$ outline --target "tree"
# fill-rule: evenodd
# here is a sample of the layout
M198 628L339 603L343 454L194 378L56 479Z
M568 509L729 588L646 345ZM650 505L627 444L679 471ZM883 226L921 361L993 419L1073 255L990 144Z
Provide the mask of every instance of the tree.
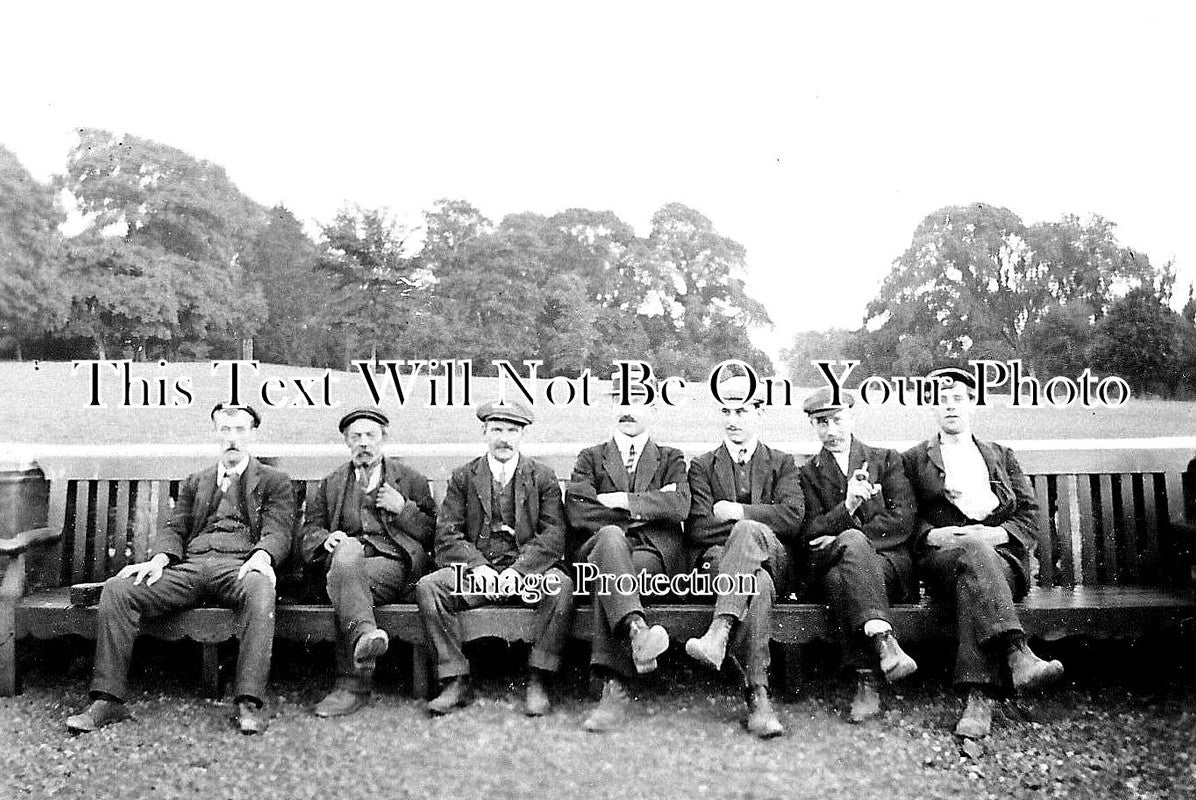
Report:
M242 262L258 231L266 222L265 210L239 192L219 165L193 157L176 148L131 136L117 136L99 129L81 129L77 146L71 150L62 184L71 194L89 224L72 246L72 314L82 314L70 327L97 331L96 318L106 318L113 324L128 323L122 337L134 340L139 357L154 348L171 356L200 357L213 348L229 351L254 334L267 314L260 288L244 280ZM156 289L173 295L149 304L161 313L142 321L124 315L144 309L139 298L119 298L122 289L107 282L114 273L149 280Z
M58 263L61 258L61 239L57 229L66 217L56 201L52 187L38 183L19 162L12 152L0 145L0 339L9 339L18 359L22 358L22 341L49 333L64 322L69 306L69 298L59 274Z
M407 337L417 294L428 282L420 273L418 261L406 254L406 232L385 209L365 209L357 206L341 209L332 222L323 227L323 239L317 268L328 277L333 287L333 296L327 306L335 311L338 326L345 334L345 364L364 354L356 352L359 347L369 348L370 358L399 355L409 348Z
M1028 327L1024 335L1028 362L1032 371L1045 379L1056 376L1076 377L1090 364L1093 341L1093 310L1084 302L1075 302L1065 305L1052 307L1038 320Z
M781 352L781 359L785 375L797 385L804 386L821 386L826 382L822 372L811 362L821 360L838 360L845 357L847 343L851 333L845 329L831 329L826 331L801 331L796 334L792 344Z
M1092 350L1093 367L1101 373L1118 375L1127 381L1135 393L1142 394L1152 391L1174 394L1178 388L1184 360L1183 318L1167 306L1165 299L1167 289L1165 285L1158 288L1137 287L1124 297L1114 302L1096 327Z
M270 211L270 222L259 233L250 248L245 270L248 279L260 286L268 308L268 317L257 337L255 354L260 360L303 366L332 364L332 343L326 329L329 324L327 302L333 288L327 274L316 269L317 249L293 214L281 204Z

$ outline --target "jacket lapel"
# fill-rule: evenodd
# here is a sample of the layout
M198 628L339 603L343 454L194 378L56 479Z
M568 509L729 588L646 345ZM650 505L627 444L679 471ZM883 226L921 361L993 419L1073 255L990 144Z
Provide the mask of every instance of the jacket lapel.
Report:
M646 443L642 454L636 466L636 471L633 481L633 491L642 492L650 490L659 462L659 449L655 442L649 439Z
M531 476L531 471L525 468L525 461L520 455L512 480L515 484L515 531L522 531L529 530L526 507L529 490L527 484Z
M487 458L483 456L479 460L473 472L472 478L474 489L480 500L483 514L483 523L482 530L488 531L491 523L492 485L493 477L490 471Z
M624 492L630 491L629 479L625 465L622 460L620 451L613 439L606 443L604 450L603 465L611 481L615 486L617 491Z
M344 500L349 478L353 473L353 464L350 462L333 472L329 479L327 486L328 494L331 498L333 503L331 516L329 522L330 530L341 530Z
M212 510L211 506L215 496L218 467L214 466L203 472L199 480L195 501L193 505L192 535L199 532Z
M249 501L255 496L260 478L259 462L254 458L250 458L249 462L246 467L243 479L240 483L241 491L239 498L241 509L252 533L256 539L260 528L259 520L255 517L256 504Z
M716 450L714 460L714 475L717 486L712 494L714 500L725 499L736 500L735 482L733 472L733 460L724 443Z
M758 442L754 453L751 459L751 493L750 502L755 504L763 501L770 458L766 448L763 444Z
M823 448L818 455L818 467L824 483L841 494L846 493L847 480L838 466L833 453Z

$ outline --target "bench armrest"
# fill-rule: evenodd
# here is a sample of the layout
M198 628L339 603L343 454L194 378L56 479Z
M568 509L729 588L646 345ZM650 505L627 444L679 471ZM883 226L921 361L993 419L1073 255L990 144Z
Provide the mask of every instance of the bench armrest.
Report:
M16 556L24 553L32 548L52 543L58 541L62 535L61 531L55 531L48 527L43 527L20 532L11 538L0 538L0 556Z

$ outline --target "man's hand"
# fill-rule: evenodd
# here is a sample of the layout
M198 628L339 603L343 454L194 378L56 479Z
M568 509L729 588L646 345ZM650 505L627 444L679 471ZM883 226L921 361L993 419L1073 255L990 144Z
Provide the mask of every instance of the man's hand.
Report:
M629 510L628 492L611 492L609 493L600 493L596 495L597 502L608 508Z
M677 492L677 487L676 483L670 483L658 489L661 492Z
M735 502L721 500L714 503L712 510L714 517L720 521L737 521L744 518L744 509L742 504Z
M391 485L383 483L379 488L377 494L376 505L381 508L392 513L397 514L401 513L406 502L404 496Z
M944 527L934 528L927 533L926 540L927 544L934 547L940 547L949 546L956 543L957 538L967 534L967 529L961 526L942 526Z
M946 526L929 530L926 541L929 545L937 547L962 547L969 537L994 547L1007 543L1009 539L1009 534L1004 528L997 526L987 526L976 524L961 526Z
M139 585L144 580L146 586L151 586L161 578L164 569L169 563L169 557L160 552L147 561L124 566L115 576L120 579L127 579L132 578L134 585Z
M480 591L485 598L493 602L499 600L501 596L498 590L500 573L488 564L482 564L471 570L472 587L475 593Z
M323 548L329 553L333 553L339 544L349 537L345 531L337 530L330 533L323 543Z
M849 513L854 514L862 504L881 492L881 485L870 483L867 469L868 463L864 462L860 469L856 470L848 482L844 504Z
M810 540L809 545L812 551L820 551L832 543L836 537L829 535L822 535Z
M237 576L238 580L242 580L251 572L259 572L268 578L272 587L276 586L277 579L272 564L269 554L262 550L257 550L246 560L240 569Z
M511 597L519 594L519 589L522 578L521 573L509 566L501 572L498 576L499 595L503 597Z

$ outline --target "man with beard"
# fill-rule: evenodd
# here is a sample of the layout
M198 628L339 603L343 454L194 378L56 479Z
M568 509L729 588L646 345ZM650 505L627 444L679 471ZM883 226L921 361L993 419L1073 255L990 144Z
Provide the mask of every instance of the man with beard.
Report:
M624 581L639 574L674 574L684 568L685 552L681 524L689 512L690 498L684 455L679 449L658 445L647 432L656 412L651 404L622 405L616 398L613 407L615 430L612 439L583 450L578 456L565 497L565 509L571 528L587 537L575 561L587 561L596 568L599 578L594 592L593 605L595 619L591 644L591 668L605 678L601 700L584 722L585 729L599 733L624 724L629 703L625 683L634 674L652 672L670 641L663 626L648 624L639 592L620 589L616 580L625 575Z
M517 400L504 403L487 403L477 409L488 452L452 472L437 522L435 557L440 569L419 580L416 596L427 639L437 656L438 678L444 682L440 694L426 706L431 715L444 715L471 702L470 665L462 649L464 635L458 613L488 604L525 602L534 607L525 712L529 716L542 716L551 709L545 686L546 677L559 669L562 651L572 623L574 581L560 568L564 555L564 517L559 483L551 468L519 453L525 428L534 421L531 409ZM532 595L522 590L533 584L546 590Z
M376 659L388 650L388 634L377 626L373 606L408 599L416 581L426 571L435 528L435 506L426 477L394 458L384 456L390 419L377 408L358 408L343 415L338 426L352 459L322 480L317 490L307 500L307 511L301 548L304 561L326 571L326 591L335 609L337 625L337 676L334 688L317 706L314 713L322 718L355 713L369 701Z
M857 687L848 718L858 723L881 714L876 666L888 682L900 681L917 670L916 662L903 651L894 635L889 605L916 595L909 545L915 518L913 495L904 473L902 458L896 451L869 446L855 438L854 395L842 389L837 403L830 386L813 392L802 405L823 448L799 468L806 509L802 537L807 546L808 573L829 605L839 627L844 666L856 671Z
M926 377L939 381L939 396L935 411L939 433L903 454L905 469L918 503L919 534L915 546L915 566L932 596L954 607L957 639L955 685L967 694L967 706L954 732L961 737L982 738L990 732L993 700L1014 690L1046 685L1062 678L1063 666L1059 661L1044 661L1031 651L1013 603L1030 589L1030 559L1036 547L1037 504L1029 482L1012 450L999 444L977 440L972 432L971 417L975 410L975 378L967 371L951 368L934 371Z
M235 686L236 724L244 735L265 731L269 723L264 707L274 632L276 569L289 555L294 507L291 482L285 474L256 460L248 452L262 418L251 406L230 406L220 403L211 412L214 436L220 446L218 463L189 476L180 484L179 495L167 525L151 540L149 560L126 566L104 584L99 605L95 664L89 708L67 719L68 730L80 734L126 719L127 675L134 641L142 620L162 616L211 599L235 609L239 647Z
M763 421L762 400L753 396L749 378L740 374L718 384L724 440L719 447L694 459L688 473L692 502L685 532L699 553L698 568L714 576L722 575L755 584L756 592L719 594L715 602L713 620L702 637L688 639L685 652L701 664L713 669L720 669L730 643L735 649L746 672L745 696L749 710L747 729L763 739L781 735L784 730L771 705L767 689L773 604L791 590L791 556L787 543L797 544L805 505L793 456L766 446L757 439Z

